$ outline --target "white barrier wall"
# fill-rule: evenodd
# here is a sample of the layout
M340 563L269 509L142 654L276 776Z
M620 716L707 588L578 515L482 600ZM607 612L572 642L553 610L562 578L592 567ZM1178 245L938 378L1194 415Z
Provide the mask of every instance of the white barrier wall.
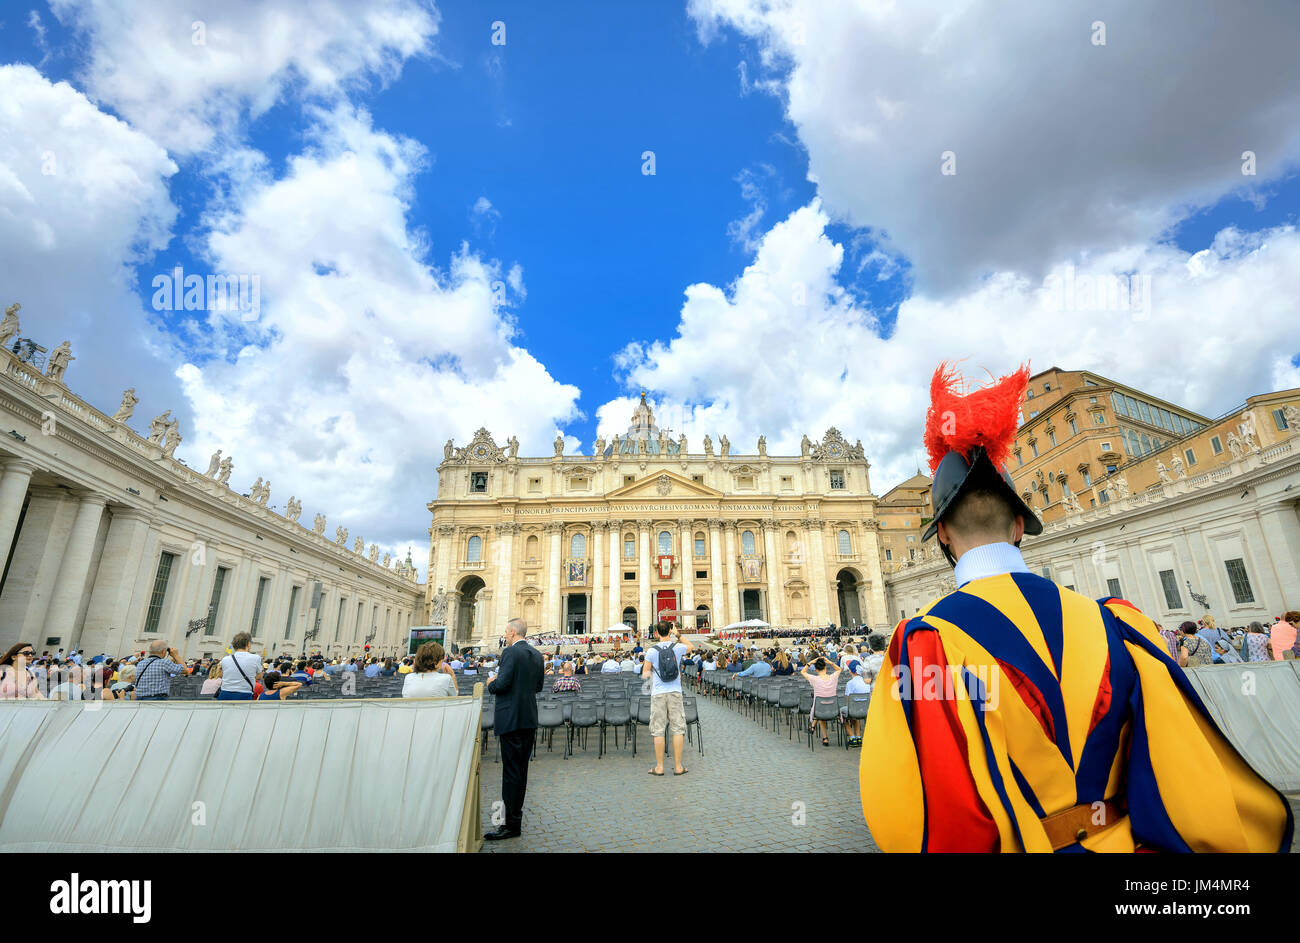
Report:
M1283 792L1300 791L1300 661L1248 663L1196 668L1186 672L1203 701L1229 740L1256 771Z
M0 852L157 851L449 852L477 850L480 843L478 741L481 700L467 697L429 700L313 701L274 703L195 701L97 703L8 700L0 709Z

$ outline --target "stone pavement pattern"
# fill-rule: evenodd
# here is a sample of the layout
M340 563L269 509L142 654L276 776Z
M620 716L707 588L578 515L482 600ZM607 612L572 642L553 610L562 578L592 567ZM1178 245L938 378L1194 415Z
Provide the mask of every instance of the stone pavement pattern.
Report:
M697 699L704 732L704 756L688 742L683 760L690 773L673 778L671 754L666 759L663 779L645 774L653 766L652 743L645 728L638 729L637 754L633 759L630 746L614 749L612 731L608 737L609 755L596 760L597 731L591 732L586 754L575 744L575 755L564 761L561 732L557 732L553 753L540 740L537 757L530 768L522 838L484 844L484 852L685 852L878 851L862 818L857 781L858 751L817 744L811 753L799 730L791 741L784 725L779 735L739 711L702 696ZM501 767L495 759L495 741L491 741L482 766L484 832L489 831L492 804L500 798ZM679 829L676 835L660 836L658 810L675 808ZM795 801L804 803L804 825L794 825ZM1300 820L1300 795L1291 794L1291 806ZM1300 852L1300 833L1291 852Z
M483 844L486 852L664 851L675 852L877 851L862 816L857 783L858 750L845 751L832 736L830 748L808 749L806 736L788 739L785 725L779 735L739 711L701 696L697 699L704 736L704 756L688 742L683 760L690 773L674 778L670 744L663 778L646 775L653 765L652 742L645 727L639 728L635 759L630 747L614 749L612 730L606 739L611 752L596 760L598 731L591 731L586 756L577 744L573 757L563 760L562 731L557 732L553 753L541 742L530 768L522 838ZM500 798L501 766L495 760L495 741L490 741L482 766L484 832L489 831L492 804ZM676 809L677 834L661 836L664 809ZM803 824L795 825L796 802L803 803Z

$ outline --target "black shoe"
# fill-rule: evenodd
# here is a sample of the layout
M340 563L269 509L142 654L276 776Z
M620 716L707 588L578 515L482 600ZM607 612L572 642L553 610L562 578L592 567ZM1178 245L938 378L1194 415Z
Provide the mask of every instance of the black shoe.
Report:
M521 833L521 829L513 829L503 826L491 832L484 834L483 838L487 841L495 841L520 837Z

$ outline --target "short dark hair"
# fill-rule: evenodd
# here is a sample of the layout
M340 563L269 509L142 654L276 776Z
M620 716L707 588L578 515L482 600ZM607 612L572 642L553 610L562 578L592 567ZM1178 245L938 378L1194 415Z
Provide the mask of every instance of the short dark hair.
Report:
M274 691L276 686L281 680L281 675L279 671L273 670L265 672L263 679L263 687L266 692L270 692Z
M251 645L251 634L247 632L239 632L233 638L231 644L232 649L237 650L245 650Z
M1197 632L1198 628L1196 624L1190 621L1185 621L1178 626L1180 631L1186 634L1193 634Z
M660 637L667 637L671 630L671 625L666 621L660 621L655 624L655 629Z
M997 534L1008 530L1014 525L1016 512L1004 493L990 488L977 486L962 493L946 511L942 519L946 526L962 535L987 534Z

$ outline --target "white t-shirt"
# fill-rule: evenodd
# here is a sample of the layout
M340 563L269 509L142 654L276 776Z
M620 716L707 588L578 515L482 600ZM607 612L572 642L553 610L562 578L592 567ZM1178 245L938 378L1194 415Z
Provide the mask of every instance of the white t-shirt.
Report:
M717 666L715 661L710 660L703 663L703 670L708 671L712 671L716 670Z
M256 676L262 669L262 661L259 656L246 651L237 651L223 658L221 664L222 669L221 690L234 693L254 693L249 684L256 684ZM242 668L244 677L239 673ZM248 680L246 683L244 675Z
M678 663L678 675L672 682L666 683L661 680L658 673L659 659L665 656L667 649L662 647L658 644L651 646L647 651L646 657L651 664L651 672L650 676L652 683L651 696L674 692L681 693L681 661L689 648L683 643L677 643L672 646L672 652Z
M451 676L442 671L434 671L421 673L411 672L405 676L402 693L402 697L407 698L442 697L455 697L458 693L457 685Z
M620 663L615 659L610 659L605 661L601 668L601 673L616 673L620 671Z
M621 671L630 672L634 672L636 669L636 664L630 657L622 661L620 668Z
M869 695L872 690L872 685L868 683L861 677L855 675L849 681L846 686L845 691L846 695L866 694Z

